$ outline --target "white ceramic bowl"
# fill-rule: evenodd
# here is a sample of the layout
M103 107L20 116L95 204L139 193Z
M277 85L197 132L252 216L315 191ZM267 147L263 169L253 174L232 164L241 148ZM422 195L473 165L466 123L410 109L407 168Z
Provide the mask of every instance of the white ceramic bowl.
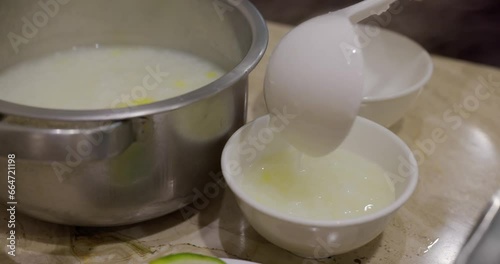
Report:
M359 117L355 120L353 127L348 136L340 147L354 152L382 166L390 175L395 184L396 200L389 206L375 213L361 217L347 220L327 221L310 220L295 218L275 211L257 202L244 192L241 185L242 177L242 169L250 165L261 152L254 148L255 155L249 155L250 140L258 140L267 129L270 119L267 115L257 119L241 128L230 138L225 147L222 156L222 170L227 184L235 194L239 206L247 219L257 232L274 244L300 256L311 258L321 258L346 252L362 246L372 240L382 232L395 211L405 203L411 195L416 187L418 176L417 163L410 150L400 138L387 129L365 118ZM277 135L273 134L274 138L270 143L268 135L265 142L260 142L260 145L271 144L276 141L285 142L277 139Z
M417 98L420 92L432 75L433 69L433 64L430 56L426 50L412 40L399 34L383 29L360 25L357 29L359 35L364 36L360 38L361 45L365 62L365 86L362 103L359 114L384 126L389 127L401 119Z

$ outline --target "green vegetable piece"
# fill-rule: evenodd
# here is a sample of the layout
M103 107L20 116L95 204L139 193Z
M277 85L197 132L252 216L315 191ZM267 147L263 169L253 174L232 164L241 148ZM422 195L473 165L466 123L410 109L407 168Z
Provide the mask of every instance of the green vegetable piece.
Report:
M148 263L150 264L225 264L225 262L217 258L197 254L189 253L177 253L179 254L174 254L162 257L152 261Z

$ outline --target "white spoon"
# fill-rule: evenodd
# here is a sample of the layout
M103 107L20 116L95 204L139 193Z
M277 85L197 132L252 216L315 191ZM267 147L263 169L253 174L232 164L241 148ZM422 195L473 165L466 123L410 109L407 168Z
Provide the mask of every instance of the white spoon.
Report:
M301 24L288 33L281 41L273 53L268 66L265 81L265 100L272 119L276 119L279 113L283 116L288 117L288 125L282 130L282 134L289 143L305 154L312 156L323 156L335 150L342 142L347 135L357 115L361 102L364 83L363 76L363 60L361 51L352 45L357 38L353 24L375 13L379 14L388 9L393 0L366 0L353 6L331 13L313 18ZM271 121L271 125L278 122Z

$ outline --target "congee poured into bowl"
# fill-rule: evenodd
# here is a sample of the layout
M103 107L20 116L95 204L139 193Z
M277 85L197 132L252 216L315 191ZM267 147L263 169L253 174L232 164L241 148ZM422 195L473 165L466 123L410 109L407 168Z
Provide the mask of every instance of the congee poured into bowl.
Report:
M128 107L151 103L171 98L187 93L210 83L226 73L216 64L191 54L173 49L160 49L143 46L131 47L121 46L99 47L97 44L96 48L84 47L55 53L20 63L0 73L0 92L2 100L24 105L44 108L78 110L117 108Z

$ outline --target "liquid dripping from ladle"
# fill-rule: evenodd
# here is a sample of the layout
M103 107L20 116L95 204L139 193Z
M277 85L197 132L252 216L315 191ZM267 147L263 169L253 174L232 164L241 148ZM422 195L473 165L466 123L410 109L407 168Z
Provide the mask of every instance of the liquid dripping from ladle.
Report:
M301 152L297 152L296 159L296 169L299 173L304 171L303 164L302 162L304 154Z

